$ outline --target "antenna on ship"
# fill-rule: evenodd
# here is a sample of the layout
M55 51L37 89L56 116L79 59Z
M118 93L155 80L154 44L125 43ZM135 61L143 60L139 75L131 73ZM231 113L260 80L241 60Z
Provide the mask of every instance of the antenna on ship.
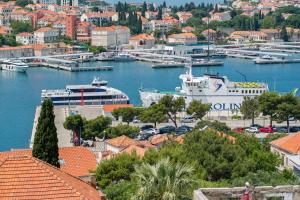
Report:
M188 58L187 59L187 63L185 65L186 68L188 68L188 73L191 77L192 75L192 58L190 57Z
M245 82L247 82L247 78L246 75L237 70L235 71L240 74L244 79Z

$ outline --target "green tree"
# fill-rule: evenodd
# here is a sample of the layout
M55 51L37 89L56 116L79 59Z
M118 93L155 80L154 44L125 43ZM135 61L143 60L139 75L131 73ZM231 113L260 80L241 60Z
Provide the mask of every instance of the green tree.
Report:
M142 111L142 113L140 115L140 120L143 122L153 123L156 128L157 123L160 123L166 120L166 115L164 113L164 107L160 104L155 104L151 106Z
M259 105L260 110L264 116L269 116L270 118L270 126L274 125L272 123L276 114L277 107L279 103L280 99L278 93L274 92L265 92L258 97Z
M289 37L287 32L286 27L284 24L281 29L281 39L285 42L289 41Z
M108 138L113 138L124 135L129 136L133 133L138 133L140 131L139 127L135 126L131 126L126 124L118 124L118 125L114 127L110 127L105 130L105 137Z
M94 47L96 46L91 46L88 48L89 52L91 52L95 54L99 54L100 53L108 51L102 46Z
M207 113L210 109L211 108L211 104L204 104L200 101L193 100L189 105L187 109L187 112L189 115L193 115L196 119L202 119Z
M33 148L32 153L33 157L35 157L44 161L52 165L59 167L58 158L59 155L58 150L58 145L57 130L55 126L54 120L55 118L53 110L53 105L51 99L45 99L42 105L42 106L35 134Z
M111 124L112 123L112 119L110 117L98 116L97 118L87 121L84 124L84 130L82 136L84 139L94 137L103 137L104 135L103 131L108 128Z
M129 200L131 197L136 191L137 187L134 181L128 180L127 181L123 181L119 183L115 184L111 184L105 188L106 189L102 191L105 193L107 199L110 200Z
M16 34L23 32L33 32L33 28L31 24L31 23L19 21L12 21L11 24L11 28L13 29L13 33Z
M291 117L293 117L297 119L299 119L300 111L300 105L299 100L297 97L290 93L289 93L280 97L280 102L277 107L276 116L277 121L286 121L287 125L288 133L289 131L290 124L289 122Z
M130 155L126 153L122 153L124 154L119 155L108 160L102 161L98 166L96 172L96 180L98 184L98 185L101 189L105 189L110 185L119 183L123 181L130 180L130 176L131 174L134 170L134 165L139 165L141 161L137 155L133 154Z
M260 114L259 109L259 105L258 98L256 97L251 97L245 96L241 106L240 110L244 117L244 119L250 119L252 120L252 124L254 124L254 119Z
M68 116L65 121L63 125L65 129L70 130L76 133L78 133L83 130L84 121L82 117L80 116L82 115L70 115L72 116Z
M270 28L275 28L276 23L273 17L274 16L266 16L261 22L261 28L269 29Z
M145 13L147 10L147 4L144 0L143 5L141 10L141 14L144 18L145 17Z
M128 124L133 121L134 118L140 115L140 114L143 110L143 108L131 108L127 107L129 108L122 108L114 109L112 112L112 114L118 121L119 117L122 117L122 121L128 123Z
M183 199L189 197L189 191L193 186L194 182L191 175L194 169L190 166L186 164L179 164L173 165L168 159L164 159L155 164L156 165L142 164L141 166L135 167L135 177L137 178L137 182L138 188L135 195L134 194L133 199L139 200L143 200L162 199L166 200Z
M16 5L17 6L24 7L28 5L29 4L33 4L33 1L31 0L16 0L15 6Z
M163 96L158 103L159 104L163 106L163 113L166 114L169 119L174 123L175 127L177 127L177 113L183 111L183 110L185 106L185 101L183 97L174 98L172 95L165 95L167 96Z

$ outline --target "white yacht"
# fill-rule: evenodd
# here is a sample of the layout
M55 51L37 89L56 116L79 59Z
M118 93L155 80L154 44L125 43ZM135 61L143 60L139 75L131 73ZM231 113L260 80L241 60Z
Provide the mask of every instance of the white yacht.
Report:
M41 97L41 102L43 102L45 98L50 98L54 105L93 105L116 104L129 104L129 98L126 94L119 90L111 87L107 86L108 82L95 77L93 81L90 85L66 85L66 89L54 90L42 90Z
M28 65L19 60L1 60L0 63L1 61L1 66L3 70L19 72L26 72L27 68L28 70Z
M268 90L268 85L264 83L254 82L233 82L229 80L226 76L219 76L219 74L205 74L201 77L193 77L192 72L191 64L189 64L187 73L179 75L179 77L182 81L181 87L177 87L174 92L161 92L157 90L149 90L139 89L140 97L142 102L142 106L147 107L152 105L158 102L163 96L168 94L172 95L176 98L181 96L185 98L187 105L193 100L200 100L204 103L211 103L211 110L222 111L234 111L239 110L245 96L254 96L259 95Z
M225 63L221 62L223 61L213 60L197 59L196 60L192 62L192 66L194 67L203 66L221 66Z
M133 61L137 60L131 55L126 53L119 53L119 54L115 56L115 61L124 62Z

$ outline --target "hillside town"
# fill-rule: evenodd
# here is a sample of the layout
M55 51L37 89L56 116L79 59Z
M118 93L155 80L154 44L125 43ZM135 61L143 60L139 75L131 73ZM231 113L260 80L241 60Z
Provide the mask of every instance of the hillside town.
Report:
M4 142L0 146L0 199L25 199L158 200L222 200L226 199L247 200L300 200L300 97L298 93L299 83L300 43L300 0L225 0L221 3L201 2L188 2L182 5L150 2L118 2L114 4L99 0L2 0L0 4L0 117L2 132L0 138Z

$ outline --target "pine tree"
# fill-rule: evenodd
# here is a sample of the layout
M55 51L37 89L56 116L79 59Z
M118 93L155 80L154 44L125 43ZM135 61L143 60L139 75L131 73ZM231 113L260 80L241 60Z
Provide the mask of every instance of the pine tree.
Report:
M58 158L59 155L58 150L58 145L57 130L55 126L54 120L55 118L53 110L53 105L51 99L47 99L43 102L40 115L38 120L38 124L36 130L34 141L32 153L33 156L46 162L52 165L59 167Z
M162 9L163 8L159 7L157 17L158 20L161 20L162 18Z
M289 39L288 34L286 28L286 27L287 26L283 25L281 31L281 39L285 42L287 42Z
M146 2L143 2L143 4L141 12L142 16L145 17L145 13L147 10L147 6Z
M138 22L138 33L142 33L142 21L141 17L139 17Z

